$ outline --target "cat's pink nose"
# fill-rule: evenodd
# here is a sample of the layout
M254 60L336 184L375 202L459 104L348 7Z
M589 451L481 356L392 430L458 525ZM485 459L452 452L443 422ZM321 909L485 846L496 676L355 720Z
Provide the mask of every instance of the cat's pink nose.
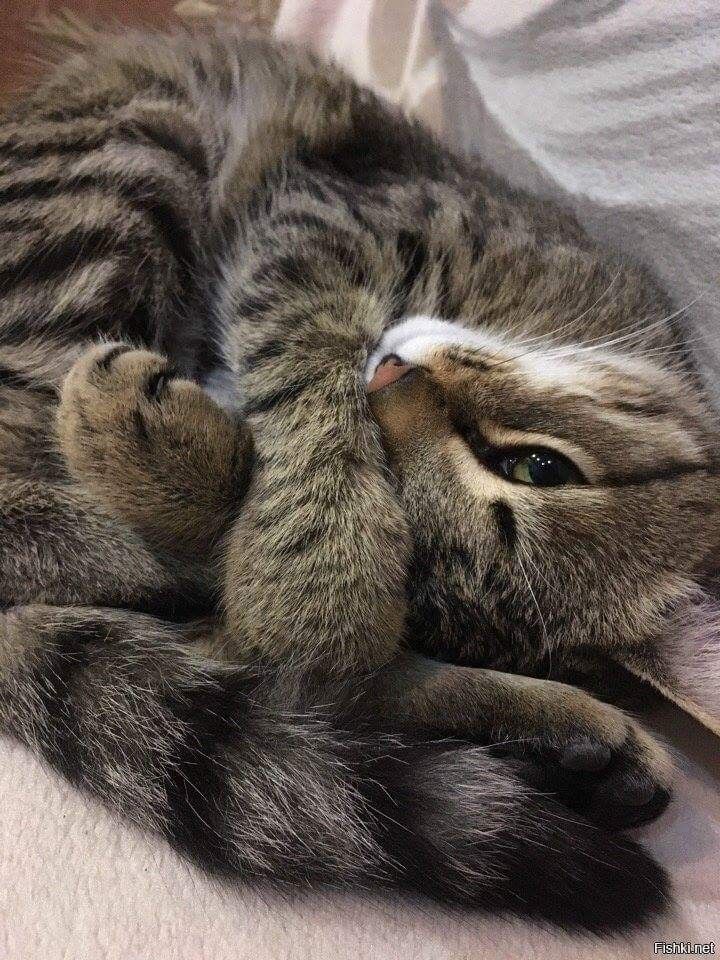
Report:
M404 362L401 358L394 354L391 354L381 360L377 367L373 376L367 387L367 392L372 393L390 385L398 381L413 369L412 365Z

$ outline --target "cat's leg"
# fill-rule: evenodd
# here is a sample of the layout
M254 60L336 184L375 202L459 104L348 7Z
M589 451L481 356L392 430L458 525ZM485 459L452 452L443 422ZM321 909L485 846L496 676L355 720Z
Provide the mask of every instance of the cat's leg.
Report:
M276 664L345 675L384 663L394 655L403 623L409 538L403 511L395 497L376 428L368 412L360 371L367 348L362 313L369 308L361 291L347 291L338 305L339 318L322 303L309 324L288 337L272 371L262 369L247 382L251 409L263 412L259 455L252 462L252 485L243 501L251 462L248 430L217 407L194 383L168 378L166 361L156 355L115 346L87 352L65 381L58 419L59 437L71 471L91 492L161 547L173 542L196 554L232 527L226 564L225 607L234 630L235 656L267 658Z
M436 662L419 654L406 653L374 678L373 702L382 716L417 735L458 737L491 746L495 755L514 758L522 764L522 772L536 787L557 793L566 804L608 829L632 826L658 816L669 801L673 767L665 748L622 711L564 683Z
M155 354L105 347L92 350L77 364L67 381L61 407L61 431L71 464L106 500L143 529L155 521L180 541L200 545L202 536L210 539L214 522L227 523L244 489L237 478L238 446L247 436L193 384L168 380L164 390L155 389L159 378L167 376L167 363ZM386 673L396 686L382 703L395 704L416 725L431 732L505 744L505 748L535 762L547 785L551 782L575 804L584 803L589 815L596 811L605 822L622 824L657 813L667 796L668 764L663 750L621 713L566 685L487 671L442 666L409 654L396 660ZM315 593L325 589L329 597L323 614L342 631L352 629L353 597L336 597L332 577L339 583L346 576L341 549L350 557L354 545L341 542L337 536L319 587L309 574L305 589L311 602L319 603ZM327 499L331 536L336 516L343 524L339 531L348 538L354 521L358 540L376 517L366 510L358 518L353 501L354 487L347 483L345 504ZM286 526L287 541L273 543L282 557L292 558L291 543L306 547L307 529L300 517L296 528ZM283 608L286 601L285 570L278 569L268 601ZM304 488L288 482L284 491L275 476L275 504L283 497L308 496L312 475ZM342 473L343 463L327 463L326 485ZM392 572L397 543L386 543L386 568ZM307 539L310 556L323 558L322 544ZM572 763L593 767L578 779ZM289 446L302 451L302 438L286 437ZM323 415L322 395L312 407L318 416ZM337 408L352 427L352 410ZM392 623L388 623L387 648L393 643ZM366 611L372 629L373 604L369 600ZM257 534L260 540L269 535L267 524ZM307 432L312 444L319 442L311 427ZM373 543L360 545L371 557ZM318 636L322 639L322 618L318 615ZM327 485L320 489L325 497L333 488ZM349 656L347 670L358 666ZM347 606L351 622L342 622ZM182 483L184 496L174 493ZM339 379L348 371L335 369ZM295 610L306 617L299 602ZM330 608L339 599L339 611Z
M251 487L229 540L224 606L254 655L316 677L346 676L382 665L394 656L404 626L410 533L381 444L378 428L369 412L362 375L365 359L389 307L371 292L349 283L347 266L337 271L309 250L287 258L298 286L270 300L270 321L257 320L250 356L242 355L248 371L241 384L256 438L257 463Z
M438 740L430 729L422 737L389 713L380 724L346 724L364 690L348 683L352 708L338 710L331 700L318 701L315 687L298 682L297 662L305 665L313 634L299 633L301 659L281 663L271 649L265 659L276 667L259 679L254 668L207 664L217 694L207 718L202 697L181 699L205 736L194 734L193 744L212 745L210 769L191 751L189 777L202 773L204 796L215 798L209 812L200 801L192 810L182 807L178 832L166 834L205 865L233 874L246 872L279 878L404 884L449 901L534 913L563 923L597 927L634 924L658 908L664 897L665 879L638 849L626 841L612 841L582 818L569 818L563 807L534 790L519 774L518 762L493 757L488 747ZM341 621L343 597L334 591L331 561L320 551L322 583L308 583L308 597L316 606L321 651L339 657L326 630ZM362 393L352 394L358 406L347 412L325 384L327 408L320 404L320 425L333 411L347 423L362 430ZM358 533L365 519L331 500L331 546L338 544L337 520L353 521L348 531ZM239 723L238 678L251 678L249 725ZM238 619L220 637L220 645L248 654ZM269 602L283 608L288 600L281 571L276 568ZM398 556L398 544L391 538L381 541L391 576ZM238 737L260 733L262 751L237 749ZM595 893L598 883L616 892L598 910ZM331 483L305 504L322 512L322 493L336 491ZM361 635L350 594L349 626ZM340 475L350 500L355 488L341 468ZM259 537L276 531L270 521L255 529ZM289 594L307 630L309 616ZM194 795L192 779L183 785L183 796ZM356 453L366 465L368 449L356 448ZM349 655L345 675L359 664ZM393 648L395 634L389 631L385 650ZM278 717L283 725L278 739L273 732ZM357 443L358 434L350 430L347 441ZM307 489L288 487L307 498ZM381 519L370 513L370 528ZM383 480L381 463L371 460ZM208 822L221 839L207 833ZM319 453L318 467L329 469ZM330 430L323 438L338 441ZM235 763L249 756L251 765ZM369 618L378 613L370 602Z
M58 415L58 438L71 475L99 501L141 533L156 551L185 558L202 556L210 565L214 547L219 544L239 506L249 481L252 461L252 440L246 425L221 410L195 382L176 377L166 357L119 343L94 347L85 352L64 381Z
M0 477L0 606L35 602L60 604L85 603L165 611L169 615L184 615L188 607L196 609L210 597L211 583L203 564L184 562L152 552L143 538L119 517L96 502L80 488L72 484L27 478Z
M448 903L534 915L567 926L598 931L636 926L664 908L668 884L661 870L630 841L612 839L521 781L509 764L478 745L411 741L370 728L348 731L326 710L288 711L283 683L250 667L224 665L206 655L213 645L212 628L176 625L120 610L31 606L0 612L0 730L17 738L76 785L138 825L167 838L179 851L219 877L270 881L412 888Z
M145 540L116 514L107 509L67 475L54 443L54 423L57 400L56 384L72 361L61 351L4 351L0 360L0 605L35 602L56 603L89 603L178 611L186 596L207 591L206 575L201 566L154 553Z

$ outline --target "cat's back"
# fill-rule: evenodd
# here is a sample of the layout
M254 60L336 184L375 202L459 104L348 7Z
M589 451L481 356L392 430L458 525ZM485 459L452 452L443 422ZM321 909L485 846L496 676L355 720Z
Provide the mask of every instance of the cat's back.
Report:
M263 216L279 186L267 173L284 167L283 188L307 196L307 208L335 206L356 213L360 232L380 249L370 268L381 273L381 284L414 282L401 308L492 325L510 324L544 334L572 322L614 284L614 302L628 305L621 311L604 311L598 325L590 315L574 335L603 335L630 322L631 313L652 319L669 311L665 300L643 273L618 262L588 241L573 219L555 207L513 191L479 164L455 157L422 128L356 84L340 70L303 50L222 27L198 33L103 32L69 21L57 21L52 32L56 64L38 86L9 108L0 120L0 248L5 285L0 290L0 342L5 348L37 340L43 349L121 333L166 351L185 369L204 364L216 261L228 259L225 221ZM323 197L311 196L319 182L330 186Z

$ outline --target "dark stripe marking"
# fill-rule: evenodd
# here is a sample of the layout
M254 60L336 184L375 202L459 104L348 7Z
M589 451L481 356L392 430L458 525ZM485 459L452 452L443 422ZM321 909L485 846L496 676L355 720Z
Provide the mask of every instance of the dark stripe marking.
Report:
M267 412L277 407L289 404L298 399L308 387L311 381L306 377L297 381L288 383L275 390L257 397L249 401L243 411L246 416Z
M624 475L608 475L592 486L603 487L621 487L641 485L656 482L667 482L690 476L703 474L714 477L718 475L718 471L708 464L699 466L680 464L653 471L631 473Z
M44 383L35 381L30 377L13 369L0 361L0 386L15 389L26 390L54 397L58 394L54 388Z
M169 811L166 829L167 839L195 862L217 875L226 876L234 864L230 845L223 833L224 821L229 811L229 774L224 756L228 746L241 745L247 735L243 728L250 712L247 697L249 682L239 671L238 674L165 698L166 711L183 729L183 738L165 764L164 785Z
M438 283L436 294L436 309L440 316L452 317L457 315L457 310L452 297L452 266L448 254L444 253L440 258L439 274Z
M246 356L244 361L247 367L252 370L255 366L260 366L268 360L276 359L277 357L281 356L286 348L286 341L282 337L269 340Z
M202 142L198 136L196 142L191 142L167 129L164 125L158 126L153 126L151 121L132 118L121 131L124 135L120 141L131 145L147 143L173 155L190 168L198 178L204 180L208 179L210 174L207 156Z
M495 501L489 505L501 539L508 550L514 551L517 541L517 526L513 510L505 501Z
M150 68L141 65L134 61L130 60L125 62L117 61L117 66L131 82L133 86L152 90L153 94L172 100L184 101L187 97L187 90L174 79L166 75L159 74Z
M9 345L23 344L27 339L29 328L45 337L56 337L61 343L81 337L95 337L99 335L120 336L147 343L155 317L151 320L147 305L143 299L143 291L136 291L136 303L128 302L131 292L127 285L127 277L117 271L102 292L93 306L80 309L72 305L47 319L48 304L41 299L39 303L28 302L26 308L0 325L0 342Z
M149 445L151 442L145 418L143 414L138 408L134 408L131 416L134 432L139 441L145 445Z
M487 372L493 367L490 363L482 359L471 357L465 354L459 354L452 351L449 355L453 362L461 366L481 372Z
M39 244L35 244L18 260L13 264L0 268L0 294L6 293L18 284L47 281L63 275L70 275L75 267L83 267L104 258L111 252L119 253L114 234L109 227L91 229L76 228L61 236L51 234L48 238Z
M250 319L263 314L270 308L270 302L267 296L262 294L257 293L255 294L247 294L234 304L234 312L238 318L246 319Z
M265 264L259 268L259 272L265 275L269 272L276 278L295 286L305 285L312 268L307 255L299 253L287 253Z
M326 526L321 524L314 524L297 535L285 541L278 546L278 554L289 557L298 557L313 551L314 549L327 540L328 534L328 530Z
M402 290L408 297L427 265L429 255L425 239L418 233L404 230L399 232L396 242L398 253L405 268L404 274L400 282Z
M53 647L42 651L31 677L47 724L48 738L41 745L43 756L73 784L80 785L85 781L89 758L84 742L75 701L79 693L81 675L90 663L88 646L93 643L105 645L108 631L106 625L87 623L58 633L54 637Z
M29 182L15 183L0 189L0 204L26 199L47 199L59 192L66 194L73 192L80 198L82 191L89 189L107 188L115 195L119 195L135 209L145 214L152 222L165 245L181 264L190 265L194 259L194 231L181 221L169 198L165 200L157 194L171 185L158 183L149 177L138 177L128 182L98 173L78 176L40 178Z
M119 356L129 351L131 348L125 345L119 344L107 351L107 352L96 364L97 369L103 371L108 371L115 359Z
M42 157L83 155L106 145L108 138L108 130L104 129L96 132L85 131L77 133L71 129L61 132L56 140L52 135L29 142L17 141L8 141L0 144L0 154L10 158L25 161L37 160Z

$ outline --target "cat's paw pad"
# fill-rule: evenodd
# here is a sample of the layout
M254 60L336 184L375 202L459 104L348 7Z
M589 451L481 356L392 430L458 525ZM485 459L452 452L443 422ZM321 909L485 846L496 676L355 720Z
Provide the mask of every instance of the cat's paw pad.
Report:
M554 793L568 806L606 829L622 829L637 826L659 816L670 801L673 766L666 750L637 724L620 711L586 697L590 705L584 704L574 725L567 717L556 731L551 724L545 734L497 746L493 751L518 760L520 775L538 789Z

